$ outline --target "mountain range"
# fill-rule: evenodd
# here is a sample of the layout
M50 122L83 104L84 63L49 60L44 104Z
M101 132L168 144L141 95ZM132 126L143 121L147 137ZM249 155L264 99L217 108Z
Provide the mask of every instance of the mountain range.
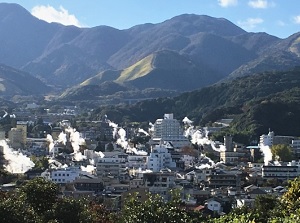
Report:
M89 28L81 28L42 21L31 15L27 10L16 4L0 3L0 63L13 69L18 69L22 73L35 80L29 83L20 81L21 85L28 84L32 94L44 94L51 91L64 92L60 98L66 99L73 98L80 94L83 99L89 94L96 96L107 95L121 91L142 91L146 89L157 89L183 92L198 89L218 82L265 71L286 70L300 64L300 33L296 33L285 39L281 39L266 33L249 33L224 18L215 18L205 15L183 14L157 24L142 24L124 30L120 30L106 26L100 26ZM2 85L7 89L11 89L7 94L22 94L19 88L2 81ZM6 95L4 91L0 91L2 95ZM7 76L13 74L7 72ZM6 79L4 74L1 78Z

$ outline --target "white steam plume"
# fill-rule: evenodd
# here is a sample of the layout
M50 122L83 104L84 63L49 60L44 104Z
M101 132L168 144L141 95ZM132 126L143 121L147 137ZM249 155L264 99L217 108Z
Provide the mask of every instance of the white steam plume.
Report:
M66 145L67 137L66 139L66 134L63 132L61 132L58 137L58 138L57 142L62 143L65 145Z
M52 136L49 134L47 134L47 140L49 143L49 154L53 153L54 151L54 142Z
M264 165L268 165L269 161L272 161L272 154L271 150L269 146L261 145L260 144L260 149L263 153L264 157Z
M118 134L119 138L117 140L117 144L121 146L122 148L126 150L128 146L128 143L126 139L126 131L122 128L121 128L118 130Z
M0 145L3 149L3 151L4 157L7 162L8 163L4 165L5 170L11 173L24 173L26 172L35 166L35 164L31 161L29 157L25 156L25 155L18 151L16 151L9 147L5 140L0 140Z
M81 151L80 150L80 145L82 145L86 142L85 141L82 137L81 139L79 132L74 129L70 127L69 128L65 130L70 133L70 141L72 145L74 151L73 154L74 154L74 158L76 161L80 161L84 159L86 159L86 157L82 155Z
M86 166L81 166L81 171L87 172L90 173L94 173L96 169L97 168L93 165L88 165L85 167Z
M187 117L185 117L182 121L183 123L189 126L191 126L193 122L194 121L192 121Z
M147 132L143 129L139 128L138 131L139 133L143 133L147 136L149 136L149 133Z

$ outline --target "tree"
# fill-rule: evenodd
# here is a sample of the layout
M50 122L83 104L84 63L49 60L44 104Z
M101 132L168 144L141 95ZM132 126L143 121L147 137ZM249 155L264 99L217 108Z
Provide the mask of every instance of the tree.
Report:
M283 144L277 144L279 145L274 145L271 147L271 151L274 159L278 158L281 161L287 162L292 160L293 159L293 155L291 147L287 145Z
M258 222L265 222L272 217L276 216L278 211L277 211L281 205L279 199L278 200L275 196L267 194L268 195L261 195L255 198L254 208L255 206L254 213L256 214L256 218Z
M21 193L21 198L27 203L39 214L44 214L47 210L51 209L56 201L58 192L58 187L56 184L49 181L43 178L38 177L34 179L27 182L22 186L20 191Z
M163 197L157 194L153 195L149 194L147 201L142 202L137 199L137 194L133 195L126 201L125 205L122 209L120 217L120 222L127 223L135 222L144 223L158 223L162 222L166 223L189 222L201 222L201 215L197 215L194 213L189 213L184 207L182 201L181 203L180 194L178 190L170 190L171 196L170 201L165 201Z
M295 178L294 180L290 181L289 182L288 190L283 195L281 200L284 205L286 208L287 212L292 213L294 210L299 209L300 209L300 178Z
M68 223L81 223L79 222L91 223L92 221L92 216L89 211L87 207L88 203L86 200L79 200L71 198L65 198L57 200L53 206L53 208L49 211L48 212L46 216L47 220L55 220L59 222Z

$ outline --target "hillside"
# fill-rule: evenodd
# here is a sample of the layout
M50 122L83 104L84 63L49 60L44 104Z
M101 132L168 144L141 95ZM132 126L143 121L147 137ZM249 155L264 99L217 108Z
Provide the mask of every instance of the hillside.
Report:
M154 53L144 58L126 69L117 71L109 70L100 73L93 77L88 79L77 86L66 90L59 98L64 100L69 99L83 100L88 98L90 100L98 100L100 96L109 95L107 92L115 93L118 91L124 91L135 90L136 94L135 98L140 98L140 91L147 89L156 89L157 92L162 91L161 97L166 95L166 91L176 91L180 92L185 91L190 91L213 83L220 79L220 74L217 72L204 67L205 66L199 67L192 62L189 58L181 55L173 51L163 50ZM105 93L103 90L103 83L108 82L116 82L105 86ZM123 89L119 89L121 85Z
M168 113L172 112L177 119L182 119L186 116L193 120L196 125L199 124L203 125L225 117L235 117L233 128L230 131L234 132L238 130L243 133L258 135L266 132L270 128L279 134L282 133L296 135L300 135L300 131L294 123L298 123L299 116L297 115L300 110L299 98L300 78L300 69L296 68L293 70L282 72L267 72L250 76L242 77L223 83L218 84L195 91L185 93L177 97L171 98L164 98L140 102L135 105L128 107L106 107L95 111L95 114L99 115L107 114L112 120L121 121L124 116L136 121L154 121L158 118L162 117L164 113ZM123 114L119 117L117 114ZM284 123L287 123L285 127Z
M283 40L265 33L249 33L224 18L216 18L204 15L185 14L174 17L157 24L142 24L124 30L120 30L106 26L100 26L89 28L79 28L72 26L65 26L54 23L49 24L34 17L22 7L16 4L0 3L0 62L28 72L49 84L60 89L72 88L83 82L97 79L102 83L106 81L116 81L120 83L129 83L140 89L149 88L168 88L183 91L194 89L219 81L231 74L231 78L252 73L278 69L288 69L299 62L298 53L297 35ZM156 67L144 60L161 51L175 52L166 54L154 60L161 65ZM189 61L193 64L189 70L177 65L177 61L181 65ZM201 79L191 87L183 76L197 80ZM122 71L122 75L117 78L115 72L106 72L109 71ZM181 81L181 89L175 89L178 85ZM169 82L164 81L169 78Z
M27 73L7 66L3 65L0 64L0 96L7 98L14 97L12 96L19 95L39 95L44 94L50 91L52 89L43 83L43 82Z

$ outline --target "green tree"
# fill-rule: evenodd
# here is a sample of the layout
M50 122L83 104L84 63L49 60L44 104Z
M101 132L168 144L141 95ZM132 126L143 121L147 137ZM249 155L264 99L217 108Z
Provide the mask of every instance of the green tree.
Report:
M82 222L87 223L91 223L92 221L92 216L88 208L88 201L82 199L65 198L57 200L50 211L47 212L46 217L47 220L55 220L59 222L68 223L80 223Z
M58 190L58 186L56 184L49 181L43 178L36 178L27 182L22 186L20 190L21 194L20 195L23 200L28 204L39 214L43 214L47 211L52 208L57 199Z
M24 201L20 199L20 197L15 194L1 194L0 199L0 216L1 222L10 223L35 223L42 222L38 215L34 212L34 209L30 206L26 205Z
M132 223L136 222L143 223L158 223L162 222L166 223L189 222L193 222L193 219L189 213L189 212L184 209L181 202L180 197L179 191L175 190L170 191L171 195L171 201L165 201L163 197L159 195L150 195L149 193L149 198L144 202L140 202L137 198L136 194L130 197L123 208L121 214L119 221L123 223ZM194 222L199 222L198 220Z
M278 158L281 161L288 162L286 161L291 161L293 159L293 155L291 147L287 145L283 144L277 144L279 145L274 145L271 147L271 151L274 159Z
M282 199L281 200L287 212L290 213L294 212L296 209L300 209L300 178L297 178L289 182L289 185L287 190L282 197Z
M46 157L40 157L32 156L30 157L31 159L34 163L35 164L34 169L37 170L44 170L48 168L49 164L48 160L50 159Z

